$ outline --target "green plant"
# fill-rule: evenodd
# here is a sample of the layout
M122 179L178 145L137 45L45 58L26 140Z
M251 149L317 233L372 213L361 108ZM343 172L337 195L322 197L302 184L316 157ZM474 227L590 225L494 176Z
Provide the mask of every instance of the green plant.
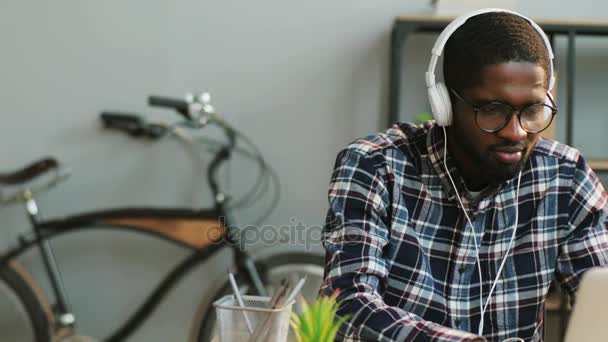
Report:
M420 113L419 113L415 116L414 120L416 124L421 124L425 122L433 119L433 118L432 114L424 112Z
M296 336L297 342L333 342L339 328L349 317L343 316L336 320L336 316L339 306L337 300L338 292L336 291L330 296L321 296L311 305L302 299L302 312L299 316L293 312L290 323Z

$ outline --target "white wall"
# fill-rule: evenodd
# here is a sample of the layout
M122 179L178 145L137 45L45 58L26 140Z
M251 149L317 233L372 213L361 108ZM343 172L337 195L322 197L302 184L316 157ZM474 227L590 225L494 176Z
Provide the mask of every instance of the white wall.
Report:
M192 167L192 159L174 143L149 144L101 130L96 116L101 109L120 109L152 113L157 118L172 119L171 113L149 109L145 103L148 93L180 96L188 91L209 90L216 106L235 125L249 134L278 172L283 183L282 200L266 224L289 224L292 216L307 225L321 224L326 207L326 188L337 149L357 136L377 130L384 123L388 42L392 20L397 14L431 12L427 1L330 1L305 2L268 0L262 1L74 1L52 2L30 1L3 1L0 5L0 40L3 49L0 70L3 127L0 136L0 168L8 171L42 155L54 155L72 167L73 175L69 182L39 199L43 214L52 216L105 207L132 205L188 205L194 200L209 203L205 186ZM80 233L58 240L55 246L82 332L104 338L146 295L149 288L186 253L151 239L105 231ZM132 339L136 341L185 341L196 300L217 277L225 278L226 255L196 271L176 292L147 325ZM3 230L0 246L14 245L17 234L27 228L21 207L2 208ZM250 171L233 169L233 188L244 182ZM41 276L34 251L24 259ZM257 214L250 209L239 216L245 224Z
M72 1L54 2L6 0L0 4L0 88L3 124L0 136L0 168L8 171L42 155L54 155L73 168L71 181L40 198L40 206L46 216L65 215L83 210L128 205L188 205L194 202L209 204L208 192L191 159L176 143L150 144L100 130L96 115L105 108L147 112L156 118L172 119L171 113L148 109L145 101L149 93L179 96L189 91L207 90L212 93L215 106L236 126L249 134L279 173L283 185L280 206L264 223L275 225L289 224L292 217L308 225L319 225L325 216L327 184L337 150L356 137L385 128L386 112L389 31L395 15L431 13L429 1L288 1L266 0L253 2L237 1ZM82 332L103 338L145 297L149 288L186 253L157 241L134 236L103 231L71 235L55 244ZM133 341L184 341L197 299L217 277L225 277L226 254L201 268L183 283ZM416 60L407 66L403 118L427 108L421 74L433 39L422 37L409 43L407 61ZM554 0L519 5L530 15L605 19L596 7L604 5L588 0L556 6ZM2 208L3 232L0 248L15 244L17 234L27 229L22 207ZM247 181L251 171L233 168L232 190ZM35 252L24 259L41 276ZM241 222L247 223L256 216L255 209L240 213ZM584 77L598 77L594 69L582 69ZM601 88L588 86L590 99ZM299 246L278 247L302 250ZM595 49L586 53L593 58Z

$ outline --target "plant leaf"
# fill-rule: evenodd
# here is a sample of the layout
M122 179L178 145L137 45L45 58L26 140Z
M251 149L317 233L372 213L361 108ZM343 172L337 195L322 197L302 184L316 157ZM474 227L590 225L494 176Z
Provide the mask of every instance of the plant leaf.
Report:
M292 313L291 319L290 323L296 336L297 342L333 342L341 326L351 315L341 316L336 316L340 305L337 299L339 292L337 291L329 296L322 296L316 299L314 303L309 303L302 299L302 313L299 315Z

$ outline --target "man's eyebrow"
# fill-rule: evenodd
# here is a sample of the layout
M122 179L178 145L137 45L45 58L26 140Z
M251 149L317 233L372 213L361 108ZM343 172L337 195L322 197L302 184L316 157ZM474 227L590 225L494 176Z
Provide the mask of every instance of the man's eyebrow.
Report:
M535 104L545 104L544 100L530 101L523 104L524 105L517 106L508 101L503 100L505 99L495 98L488 98L486 99L471 99L471 101L475 104L479 105L483 105L493 103L498 103L505 104L509 105L513 107L523 107Z

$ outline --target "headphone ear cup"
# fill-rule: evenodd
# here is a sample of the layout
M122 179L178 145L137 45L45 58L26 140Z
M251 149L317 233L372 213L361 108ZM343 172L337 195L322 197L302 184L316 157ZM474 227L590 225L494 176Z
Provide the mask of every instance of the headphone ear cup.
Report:
M437 89L435 84L434 86L428 88L429 104L430 104L432 113L435 120L440 126L443 121L445 121L444 118L442 105L442 101L439 96Z
M447 88L443 83L439 82L437 84L437 89L440 97L443 103L444 113L444 118L445 120L442 126L448 126L452 124L452 107L448 89Z
M452 122L452 112L451 103L448 91L444 84L438 81L433 87L429 87L428 90L429 100L431 107L432 112L435 120L439 126L449 126Z

